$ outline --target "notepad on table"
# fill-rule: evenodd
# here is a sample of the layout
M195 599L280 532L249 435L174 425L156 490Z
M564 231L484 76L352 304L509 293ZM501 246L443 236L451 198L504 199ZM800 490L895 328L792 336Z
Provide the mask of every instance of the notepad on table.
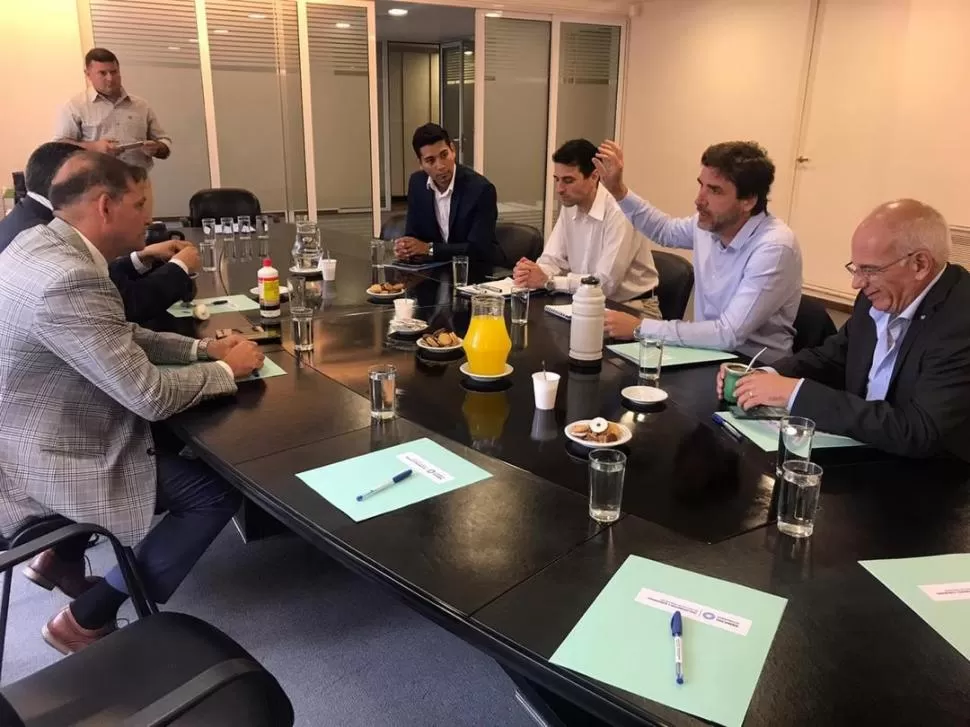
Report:
M545 306L544 311L550 314L566 320L570 320L572 315L572 308L571 304L562 304L558 305L549 305Z
M178 303L174 304L168 309L168 313L177 318L191 317L194 306L201 303L206 305L211 314L235 312L240 312L259 309L259 304L246 295L238 294L195 299L189 304Z
M783 598L637 556L629 556L550 658L551 662L640 696L730 727L741 726L787 602ZM670 622L674 610L682 614L684 684L676 684Z
M507 297L511 296L514 283L513 278L507 277L502 279L489 281L483 283L458 287L458 291L465 295L493 294Z

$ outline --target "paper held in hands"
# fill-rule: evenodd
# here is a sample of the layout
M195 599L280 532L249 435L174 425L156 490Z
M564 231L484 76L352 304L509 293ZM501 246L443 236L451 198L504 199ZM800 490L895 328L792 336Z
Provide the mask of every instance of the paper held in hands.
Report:
M636 556L629 556L549 660L552 662L643 697L730 727L741 725L787 602L783 598ZM672 634L672 613L681 613L682 639L682 670L677 670Z

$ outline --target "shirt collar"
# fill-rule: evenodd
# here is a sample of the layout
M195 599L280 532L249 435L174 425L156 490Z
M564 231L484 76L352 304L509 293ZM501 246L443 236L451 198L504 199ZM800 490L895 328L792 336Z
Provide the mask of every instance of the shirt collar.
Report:
M437 199L440 199L452 194L454 188L457 175L457 165L456 167L450 183L445 192L440 192L434 183L430 175L428 175L427 182L427 188L433 191Z
M754 234L763 221L767 218L767 213L763 212L752 216L745 223L735 236L727 247L724 246L719 236L712 233L712 237L716 243L720 245L724 251L736 250L740 250L744 245Z
M944 265L944 267L923 291L899 314L891 320L904 319L911 322L914 319L916 312L933 287L937 284L948 266ZM891 315L881 311L876 312L885 315Z
M605 187L600 183L597 188L597 192L589 211L586 215L596 220L601 222L605 219L606 207L606 196L608 193ZM574 221L576 220L581 212L578 204L568 208Z
M46 198L32 191L27 191L27 196L44 206L49 210L54 211L51 202Z
M107 261L103 255L83 233L71 224L71 227L78 236L80 237L91 256L95 265L101 273L107 276L109 272Z
M93 86L88 88L88 98L89 102L93 103L100 99L101 99L109 103L116 104L128 98L127 92L122 88L117 101L113 102L98 92L96 90Z

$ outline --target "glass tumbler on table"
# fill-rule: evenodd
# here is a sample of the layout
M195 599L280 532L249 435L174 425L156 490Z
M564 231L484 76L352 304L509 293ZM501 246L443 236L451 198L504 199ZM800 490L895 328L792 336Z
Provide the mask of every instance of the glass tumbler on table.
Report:
M382 284L386 282L385 266L388 255L388 241L376 238L371 240L370 245L370 256L372 272L371 284Z
M234 230L235 219L231 217L220 217L219 234L222 244L222 254L224 259L230 262L236 261L235 237Z
M795 538L802 538L811 536L813 532L819 497L820 487L823 470L819 465L806 460L795 459L785 462L780 483L781 490L778 499L777 524L780 532Z
M369 382L371 413L372 419L381 420L392 419L396 417L396 367L389 364L375 366L369 369Z
M251 241L252 243L252 225L251 216L241 216L237 217L238 223L239 255L241 260L246 261L250 260L252 256Z
M203 232L203 239L199 246L202 268L206 272L212 272L216 270L216 243L217 239L216 224L215 218L205 218L201 221Z
M513 286L511 290L510 302L511 308L511 322L514 324L527 324L528 318L530 291L529 287Z
M815 422L809 419L801 417L783 417L779 422L779 440L776 467L776 478L782 478L784 466L788 461L810 461L815 430Z
M317 223L308 221L297 222L295 240L292 252L294 267L300 271L318 271L322 253L320 232Z
M663 354L663 340L650 337L638 336L639 346L639 380L644 386L659 387Z
M297 276L288 278L289 298L289 306L294 346L294 351L312 351L314 347L313 340L313 315L314 309L310 299L310 292L307 279L301 276Z
M257 215L254 219L254 227L259 246L259 254L260 258L264 258L270 256L270 252L269 239L270 235L269 231L270 223L270 219L268 215Z
M592 450L589 455L589 513L591 518L599 522L607 523L616 521L620 517L626 464L626 454L615 449L601 448Z
M452 270L454 287L458 288L463 287L468 285L469 275L469 258L466 256L454 256L452 259Z

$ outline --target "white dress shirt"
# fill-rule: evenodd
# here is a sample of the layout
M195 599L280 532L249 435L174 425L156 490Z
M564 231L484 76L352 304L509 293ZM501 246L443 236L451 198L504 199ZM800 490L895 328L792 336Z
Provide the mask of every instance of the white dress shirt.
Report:
M438 223L442 238L445 243L449 242L450 221L450 214L457 169L456 169L452 176L451 182L444 192L440 192L429 175L427 183L427 188L433 192L435 199L435 210Z
M658 283L658 277L647 239L634 229L611 194L600 184L594 201L588 213L582 212L578 205L561 209L555 226L537 263L544 273L553 280L556 291L575 292L582 278L591 274L599 279L603 292L608 299L619 302L629 301L655 289Z

